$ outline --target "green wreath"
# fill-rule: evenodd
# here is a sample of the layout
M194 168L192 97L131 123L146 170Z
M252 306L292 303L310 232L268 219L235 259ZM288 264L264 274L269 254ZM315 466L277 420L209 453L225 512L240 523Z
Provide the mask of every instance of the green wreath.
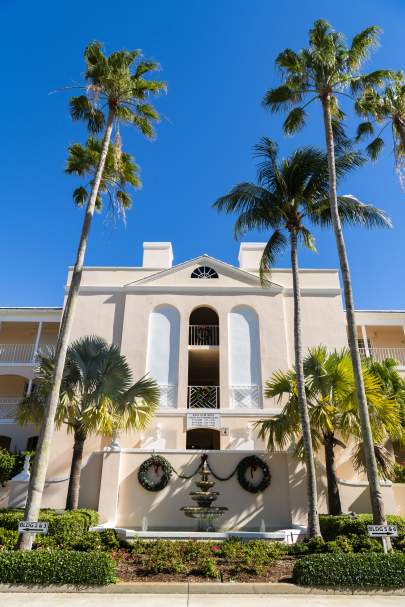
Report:
M243 458L239 463L237 467L237 478L241 487L247 491L254 494L256 493L263 492L270 484L271 480L271 476L269 468L266 462L254 455ZM253 479L253 473L256 469L260 468L262 472L262 478L260 482L256 484L246 478L246 472L250 470Z
M165 488L168 484L170 480L172 472L172 467L168 460L161 456L157 455L153 455L142 463L138 471L138 480L142 487L149 491L156 492ZM152 466L157 474L159 467L162 471L162 476L157 482L150 479L149 473Z

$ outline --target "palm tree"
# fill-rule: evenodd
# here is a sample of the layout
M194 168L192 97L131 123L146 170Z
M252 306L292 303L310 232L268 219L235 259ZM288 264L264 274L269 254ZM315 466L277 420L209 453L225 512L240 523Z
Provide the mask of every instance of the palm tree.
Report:
M378 132L366 149L371 159L376 160L384 145L384 141L381 135L387 127L391 127L395 161L400 177L402 167L405 157L405 87L404 74L400 71L382 91L372 87L367 87L356 102L355 107L358 115L368 119L358 125L356 141L368 136L375 135L375 127L378 126Z
M55 420L58 429L66 424L68 432L73 433L74 442L66 504L66 508L71 510L78 508L81 470L84 444L89 434L111 435L116 428L142 430L150 422L158 404L159 390L154 380L144 377L133 383L132 374L125 357L121 355L117 346L108 344L104 339L94 336L86 336L72 343L68 349ZM56 354L52 353L39 355L34 390L20 403L17 418L20 424L34 423L40 425L44 419L47 401L52 384Z
M353 462L357 469L363 468L363 460L359 456L362 446L361 431L358 412L356 391L350 354L346 349L329 353L324 345L309 350L304 360L304 368L307 398L313 446L316 453L323 447L327 482L328 514L338 515L342 513L338 481L335 465L335 447L347 448L345 442L354 441ZM269 420L261 420L257 423L260 438L267 440L268 449L284 448L289 441L296 444L295 454L301 457L303 448L301 429L299 424L296 374L294 370L276 372L266 384L266 398L275 398L280 402L287 401L279 415ZM397 401L385 394L379 379L364 363L363 370L363 377L371 421L375 450L380 473L388 477L390 458L384 444L388 437L399 436L400 408Z
M297 149L289 158L279 161L277 147L269 138L263 138L255 148L256 155L261 159L258 168L258 184L248 183L238 184L226 195L218 199L214 205L219 210L239 215L235 224L235 236L239 237L248 230L257 229L270 231L270 237L264 249L259 268L262 285L268 282L270 268L274 266L278 254L289 247L292 267L294 304L294 341L298 407L303 439L304 458L307 471L308 533L312 537L320 534L317 506L316 477L307 402L305 390L302 346L301 305L298 264L298 242L315 251L313 236L306 226L305 221L323 225L330 221L329 205L326 198L328 189L328 166L326 154L312 148ZM339 197L339 207L343 219L368 225L384 224L387 218L373 206L365 205L353 197ZM340 177L362 162L361 157L351 151L337 158L337 172Z
M118 151L115 145L110 144L107 153L103 173L95 203L95 210L100 212L103 207L102 195L107 195L109 203L113 211L117 211L121 215L131 206L132 198L127 189L128 185L137 188L141 188L141 181L139 177L139 168L130 154ZM94 181L94 176L97 169L102 151L102 142L90 136L84 147L78 143L72 144L68 149L68 157L65 169L66 174L89 178L88 182L76 188L73 192L73 199L76 205L80 207L84 206L88 201Z
M116 130L115 145L118 161L120 154L120 143L119 128L120 124L130 124L150 139L154 134L153 123L159 119L158 113L148 101L149 97L165 89L165 83L155 80L148 80L144 76L160 67L155 62L143 60L139 50L130 51L122 50L106 56L99 42L92 42L85 50L84 56L86 64L84 94L74 97L70 101L71 116L75 120L84 120L91 134L103 133L101 151L97 167L92 180L90 194L87 199L84 218L68 293L63 313L56 349L52 385L38 442L36 456L28 488L27 503L24 516L26 521L36 521L39 513L49 458L55 418L71 329L81 280L84 261L91 224L99 193L108 152L114 129ZM19 549L30 549L31 545L30 533L20 534L18 545Z
M329 173L329 197L331 218L337 246L344 289L348 336L348 341L354 371L361 424L374 522L380 524L385 522L385 518L366 398L362 376L360 355L357 344L354 304L349 265L338 206L335 153L335 145L347 142L342 126L342 122L345 116L338 103L338 95L357 96L366 88L379 86L392 76L392 72L380 70L365 74L361 73L361 66L377 43L379 31L378 26L371 26L354 36L351 45L347 46L342 35L331 28L330 24L323 20L317 20L309 33L309 47L297 52L287 49L278 55L276 62L283 75L283 84L266 92L263 104L274 112L284 109L289 111L283 127L286 133L293 134L304 126L306 118L306 108L314 101L320 101L322 109Z

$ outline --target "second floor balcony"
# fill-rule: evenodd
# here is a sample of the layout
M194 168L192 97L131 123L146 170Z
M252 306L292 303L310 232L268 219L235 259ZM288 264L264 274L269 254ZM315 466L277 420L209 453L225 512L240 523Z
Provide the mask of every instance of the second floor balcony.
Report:
M31 343L0 343L0 364L34 364L37 352L46 353L52 345L46 344L40 345L36 351L35 345Z
M360 355L366 358L370 358L378 362L381 362L387 358L394 359L398 362L398 367L405 367L405 348L401 347L376 347L370 346L366 348L364 347L359 347Z
M219 346L219 325L189 325L189 346Z

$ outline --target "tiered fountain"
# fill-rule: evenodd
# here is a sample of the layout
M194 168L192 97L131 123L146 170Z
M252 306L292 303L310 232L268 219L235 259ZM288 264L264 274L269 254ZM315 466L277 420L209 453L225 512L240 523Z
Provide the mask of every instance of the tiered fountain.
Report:
M198 506L185 506L181 508L185 515L198 520L198 531L214 531L213 521L223 515L228 509L228 507L212 506L212 502L217 499L219 492L211 491L212 487L215 485L215 481L209 480L210 474L207 462L207 455L202 455L203 464L200 470L201 481L195 483L199 489L190 493L192 500L197 502Z

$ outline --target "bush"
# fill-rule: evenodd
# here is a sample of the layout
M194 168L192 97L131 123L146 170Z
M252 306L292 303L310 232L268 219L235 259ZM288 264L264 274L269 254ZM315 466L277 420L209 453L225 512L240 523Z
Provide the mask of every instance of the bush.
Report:
M405 483L405 465L397 464L396 463L393 467L393 472L391 477L391 481L395 483Z
M352 517L348 515L339 516L325 515L320 515L320 526L323 539L327 541L336 540L336 537L342 535L349 536L353 535L360 536L367 536L367 525L372 524L372 514L360 514L355 517ZM405 517L393 515L387 515L387 523L397 525L399 534L405 534Z
M318 587L365 588L375 587L382 588L400 588L405 587L405 555L400 553L380 554L370 553L368 554L317 554L304 557L295 564L293 572L293 578L294 582L301 585Z
M303 556L312 554L333 553L356 553L379 552L383 552L383 548L382 543L375 539L371 538L366 535L338 535L335 540L327 542L321 538L314 538L293 544L288 547L288 554L296 556Z
M0 550L8 549L10 550L14 548L17 542L18 536L18 532L10 530L0 528Z
M40 521L49 521L49 535L56 538L57 543L62 544L68 543L75 540L79 541L80 539L90 526L98 522L98 512L83 509L59 512L52 510L41 510L39 517ZM0 527L5 529L14 530L18 530L18 522L24 519L24 514L23 510L2 510L0 513Z
M103 547L108 550L115 550L121 547L126 547L126 546L130 547L129 543L124 541L124 542L120 541L119 537L114 529L106 529L98 533Z
M0 449L0 486L4 486L9 479L13 476L12 472L14 468L16 457L10 453L5 449Z
M207 557L200 560L197 564L197 568L201 574L205 576L205 577L218 578L219 572L215 559L212 557Z
M0 583L15 584L45 584L104 585L116 582L115 565L112 557L104 552L83 552L64 550L41 550L37 551L0 551Z

